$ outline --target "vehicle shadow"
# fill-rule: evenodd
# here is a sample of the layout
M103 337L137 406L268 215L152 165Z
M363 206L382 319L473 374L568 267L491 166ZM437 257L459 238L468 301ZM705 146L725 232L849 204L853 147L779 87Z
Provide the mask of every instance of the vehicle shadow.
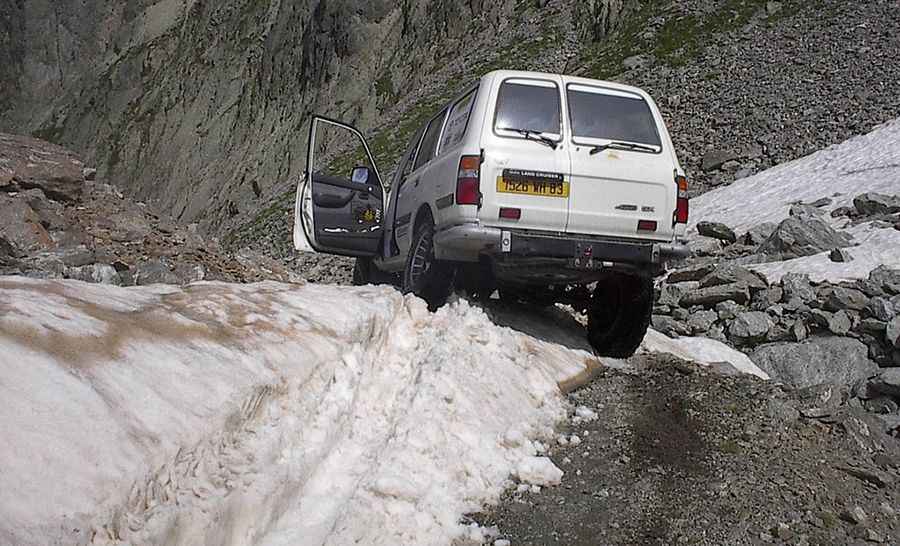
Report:
M586 327L582 324L570 313L556 306L537 308L531 305L503 302L499 300L493 299L486 302L480 302L481 306L495 324L511 328L540 340L561 345L571 349L586 351L593 354L593 350L586 337Z

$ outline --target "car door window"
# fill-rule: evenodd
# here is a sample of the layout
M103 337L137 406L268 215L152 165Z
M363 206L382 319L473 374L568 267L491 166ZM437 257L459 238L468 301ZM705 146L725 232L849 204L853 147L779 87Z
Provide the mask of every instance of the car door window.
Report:
M465 134L475 98L475 91L474 89L455 103L450 112L441 139L441 143L439 149L439 154L461 142Z
M418 170L422 166L430 161L435 155L436 147L447 111L445 108L441 113L431 120L426 130L417 155L414 166L414 170Z

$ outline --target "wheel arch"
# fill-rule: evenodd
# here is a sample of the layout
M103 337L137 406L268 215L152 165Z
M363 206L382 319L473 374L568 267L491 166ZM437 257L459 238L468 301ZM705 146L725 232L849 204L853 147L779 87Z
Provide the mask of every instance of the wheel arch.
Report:
M412 234L417 233L418 228L426 219L430 219L433 225L435 216L431 209L430 204L426 202L421 205L416 212L412 226Z

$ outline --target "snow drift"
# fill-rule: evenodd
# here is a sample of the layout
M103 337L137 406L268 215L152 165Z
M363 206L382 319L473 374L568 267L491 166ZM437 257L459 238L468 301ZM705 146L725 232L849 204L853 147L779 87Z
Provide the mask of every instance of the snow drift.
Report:
M728 186L711 191L691 201L691 223L687 233L696 237L695 224L701 220L725 223L739 233L764 222L779 222L788 217L790 206L798 202L809 203L824 197L832 198L832 203L825 210L852 205L853 198L865 192L900 194L900 118L883 125L867 135L862 135L802 158L737 181ZM826 253L774 263L751 266L775 282L788 272L808 273L813 281L865 278L872 269L882 264L900 268L900 231L889 229L875 229L868 223L847 229L857 245L848 249L855 259L850 263L832 263ZM837 228L847 227L847 218L833 219L826 217Z
M2 445L0 455L0 543L22 545L55 543L198 544L446 544L466 531L459 516L497 498L513 474L542 483L557 480L558 469L540 456L534 439L549 434L566 411L557 383L572 380L600 365L590 354L547 343L492 324L482 311L461 301L430 314L421 301L388 288L269 284L245 285L201 283L184 288L161 286L126 289L67 281L46 281L0 277L0 373Z

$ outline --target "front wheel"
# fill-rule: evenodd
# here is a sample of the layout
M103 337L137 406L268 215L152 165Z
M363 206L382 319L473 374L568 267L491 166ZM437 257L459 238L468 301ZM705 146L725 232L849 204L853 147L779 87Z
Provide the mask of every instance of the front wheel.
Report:
M614 274L596 284L588 310L588 340L598 355L619 358L626 358L632 356L642 342L650 323L653 303L653 284L651 279L634 275Z
M435 259L434 250L434 227L430 221L424 221L416 230L404 270L402 286L404 293L412 293L426 301L431 312L445 304L452 291L454 276L454 269L450 264Z

